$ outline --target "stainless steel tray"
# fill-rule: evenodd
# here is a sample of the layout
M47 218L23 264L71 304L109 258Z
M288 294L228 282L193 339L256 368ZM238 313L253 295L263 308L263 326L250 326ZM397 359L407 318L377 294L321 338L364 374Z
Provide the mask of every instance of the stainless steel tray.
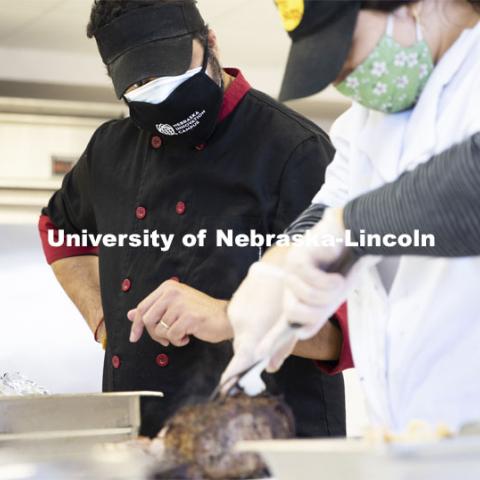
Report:
M142 398L162 398L163 394L159 392L124 392L120 393L110 393L13 397L0 397L0 445L19 442L34 442L38 440L52 442L114 442L127 440L137 436L141 425L141 404Z

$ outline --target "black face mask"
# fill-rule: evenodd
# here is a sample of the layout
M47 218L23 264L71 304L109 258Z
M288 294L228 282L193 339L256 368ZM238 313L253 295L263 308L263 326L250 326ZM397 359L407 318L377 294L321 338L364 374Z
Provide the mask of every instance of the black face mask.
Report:
M214 131L223 99L223 88L216 83L206 72L208 61L208 49L206 45L202 70L176 88L164 101L158 104L152 104L144 102L127 101L130 111L130 116L133 122L140 128L161 136L166 145L172 145L195 146L206 142Z

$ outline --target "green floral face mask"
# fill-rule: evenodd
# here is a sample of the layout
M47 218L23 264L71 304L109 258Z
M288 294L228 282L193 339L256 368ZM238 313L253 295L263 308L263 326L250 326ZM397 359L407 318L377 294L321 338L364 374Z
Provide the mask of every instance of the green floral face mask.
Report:
M420 26L417 19L417 40L415 44L409 47L404 47L393 39L393 16L389 15L386 32L372 53L350 74L340 83L336 87L339 92L351 98L367 108L387 113L396 113L412 108L416 103L434 68L431 54L428 45L423 38Z

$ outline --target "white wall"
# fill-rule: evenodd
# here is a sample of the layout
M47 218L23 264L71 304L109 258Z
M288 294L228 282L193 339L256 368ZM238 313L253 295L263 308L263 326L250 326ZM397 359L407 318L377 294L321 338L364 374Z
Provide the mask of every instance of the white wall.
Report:
M78 158L85 148L94 130L101 122L100 120L34 115L0 114L0 179L27 178L38 180L47 180L51 178L51 156L61 156Z
M5 225L0 225L0 299L2 307L2 328L0 336L0 372L20 372L45 387L53 393L72 392L92 392L101 390L101 377L103 361L103 353L101 347L93 341L89 330L79 313L61 289L44 259L35 225Z

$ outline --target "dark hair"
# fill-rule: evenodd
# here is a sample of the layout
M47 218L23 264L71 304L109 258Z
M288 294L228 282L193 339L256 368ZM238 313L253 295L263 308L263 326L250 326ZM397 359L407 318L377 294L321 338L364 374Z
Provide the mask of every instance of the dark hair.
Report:
M88 38L92 38L101 28L108 24L116 18L139 8L148 7L175 0L95 0L91 10L90 21L87 27L87 34ZM206 27L200 31L194 33L193 37L197 39L204 44L207 42L208 36L208 26L204 26Z
M363 0L361 4L361 9L369 9L378 10L386 12L391 12L402 6L411 4L416 3L421 0ZM467 0L474 8L480 11L480 0Z

